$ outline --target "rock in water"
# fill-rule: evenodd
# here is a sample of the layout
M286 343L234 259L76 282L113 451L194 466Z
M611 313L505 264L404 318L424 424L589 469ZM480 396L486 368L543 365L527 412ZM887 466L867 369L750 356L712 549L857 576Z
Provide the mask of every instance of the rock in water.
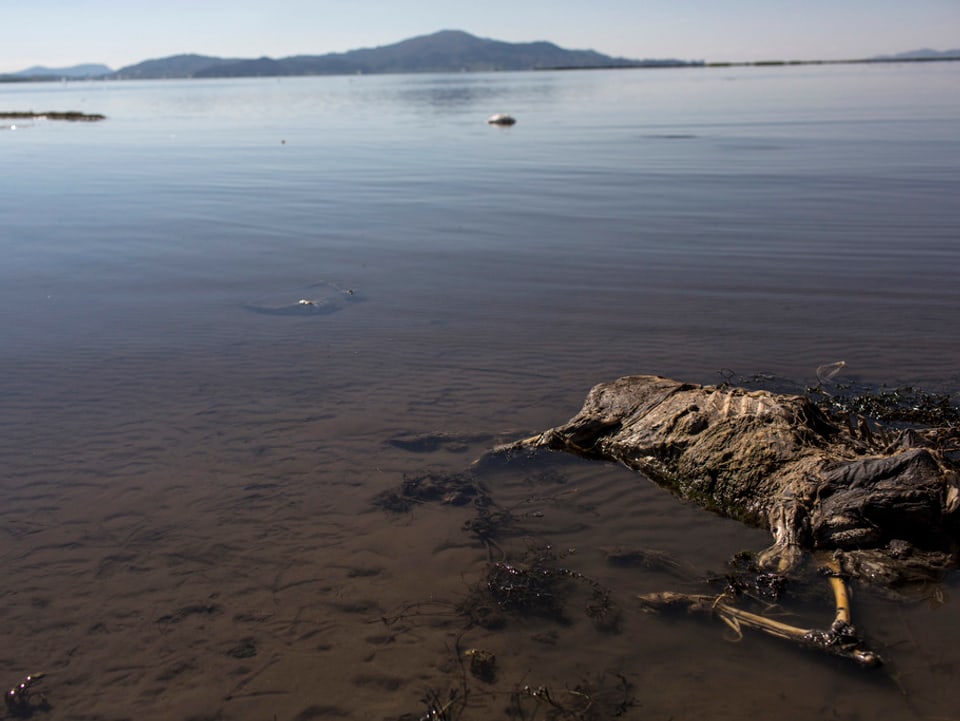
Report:
M490 116L487 121L490 125L511 126L516 123L516 119L509 114L501 113Z

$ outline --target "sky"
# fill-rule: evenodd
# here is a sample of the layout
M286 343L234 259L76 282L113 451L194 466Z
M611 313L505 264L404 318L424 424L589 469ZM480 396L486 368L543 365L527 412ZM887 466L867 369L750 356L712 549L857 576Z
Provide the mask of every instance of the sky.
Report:
M145 60L183 53L196 53L226 57L282 57L299 54L321 54L384 45L443 29L464 30L478 36L513 42L548 40L568 49L591 49L617 57L724 61L852 59L926 48L941 50L960 48L960 0L590 0L255 0L0 0L0 74L34 66L63 67L83 63L103 63L115 69Z

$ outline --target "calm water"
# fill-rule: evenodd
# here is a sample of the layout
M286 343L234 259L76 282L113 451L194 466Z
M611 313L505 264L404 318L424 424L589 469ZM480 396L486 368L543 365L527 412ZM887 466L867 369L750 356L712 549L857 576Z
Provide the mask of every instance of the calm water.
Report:
M719 568L735 550L765 546L767 535L681 505L624 470L570 461L559 472L493 473L492 495L539 520L511 551L543 541L576 550L571 565L617 590L625 612L622 634L608 636L583 623L511 636L467 629L423 602L454 603L483 571L486 555L463 534L459 512L425 509L401 521L370 509L370 497L413 473L463 470L490 444L565 421L593 383L643 371L711 383L722 367L810 382L818 365L843 359L852 379L960 391L960 132L960 65L941 64L0 85L0 110L80 110L108 115L102 124L0 121L0 489L0 556L6 569L0 616L11 635L0 651L2 680L47 670L52 718L392 718L425 712L421 697L457 684L455 644L495 647L502 670L497 685L474 691L464 718L497 718L523 684L568 688L606 671L629 677L637 718L742 718L745 713L786 718L946 718L957 709L960 628L948 578L940 606L894 604L865 589L857 599L863 627L894 658L891 674L867 678L761 638L730 644L719 627L642 618L630 594L670 587L671 578L605 566L601 549L622 544L660 548L705 570ZM457 443L399 445L393 441L437 432L457 435ZM484 123L492 112L512 112L519 124L503 130ZM539 487L535 479L560 476L564 489ZM388 628L377 618L417 607ZM246 638L257 654L230 654ZM545 716L527 700L526 718Z

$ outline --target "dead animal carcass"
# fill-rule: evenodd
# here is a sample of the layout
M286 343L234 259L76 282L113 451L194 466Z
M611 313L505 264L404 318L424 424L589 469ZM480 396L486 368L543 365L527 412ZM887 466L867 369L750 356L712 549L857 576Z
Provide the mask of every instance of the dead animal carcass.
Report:
M498 450L547 448L621 462L681 495L721 514L771 529L775 543L760 557L764 565L786 571L795 564L803 550L840 549L848 557L844 571L855 576L877 575L875 580L890 583L909 556L913 564L943 566L955 549L960 505L960 477L955 466L936 448L935 434L906 430L885 439L833 423L809 398L733 387L697 385L641 374L594 386L579 413L567 423Z
M758 557L762 566L784 574L796 566L807 551L831 551L828 564L835 574L859 578L888 587L913 581L932 579L955 564L960 516L960 484L957 467L942 447L943 429L909 430L880 434L832 420L808 398L726 386L701 386L649 375L627 377L592 388L580 412L565 424L496 450L503 452L553 449L624 463L681 496L722 514L770 529L775 543ZM693 610L704 605L703 597L669 594L655 600L686 603ZM841 617L838 598L837 632L846 632L847 616ZM704 607L715 614L722 605L714 601ZM723 618L729 623L743 623L744 618ZM773 627L762 630L782 636Z

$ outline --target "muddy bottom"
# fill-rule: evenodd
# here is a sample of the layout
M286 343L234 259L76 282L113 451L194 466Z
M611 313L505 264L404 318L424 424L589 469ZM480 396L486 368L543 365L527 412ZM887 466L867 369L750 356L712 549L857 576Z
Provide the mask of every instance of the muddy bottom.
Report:
M472 465L487 448L557 421L580 405L582 385L493 365L473 369L398 349L391 365L363 344L329 350L319 373L315 340L247 346L230 355L158 359L129 354L10 369L3 420L4 481L0 671L10 688L28 674L46 673L35 686L36 719L434 719L776 718L938 718L956 708L960 631L953 622L955 578L915 602L894 602L865 587L854 589L854 621L889 661L881 671L866 671L746 631L741 639L716 621L647 615L636 595L663 590L704 591L670 564L636 562L635 549L654 551L705 577L722 573L734 553L765 548L768 535L684 504L626 468L558 455ZM785 595L784 618L826 624L832 616L829 587L815 583Z

